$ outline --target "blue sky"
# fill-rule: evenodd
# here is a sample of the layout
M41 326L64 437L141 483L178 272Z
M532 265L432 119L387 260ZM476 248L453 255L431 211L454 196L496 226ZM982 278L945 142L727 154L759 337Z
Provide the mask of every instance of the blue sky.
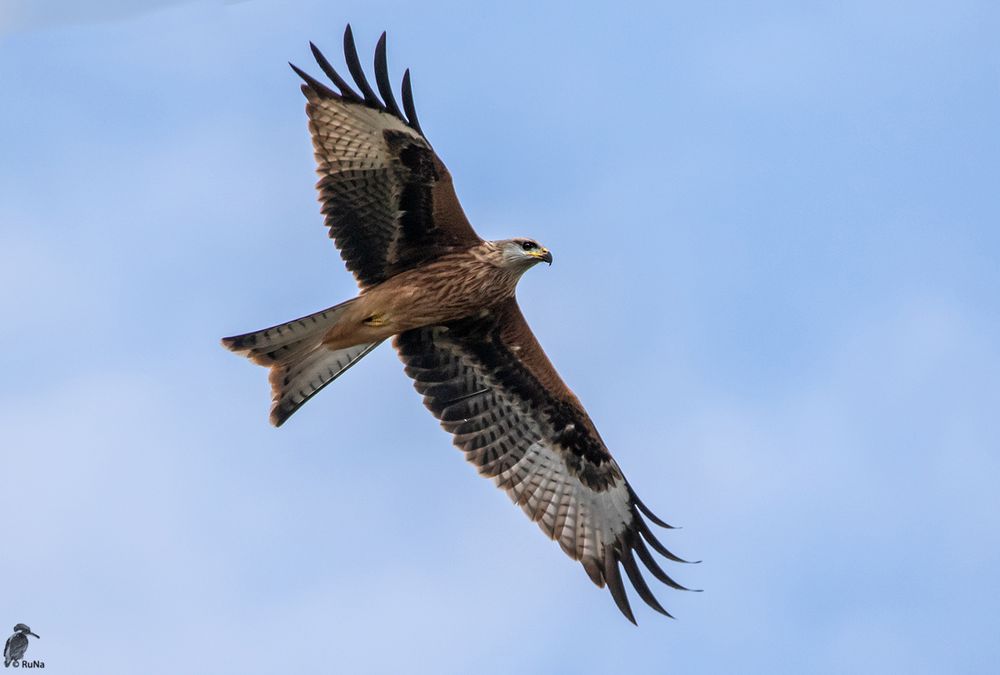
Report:
M0 441L6 470L0 503L7 520L0 622L27 622L41 637L28 651L58 673L276 672L447 673L992 672L1000 658L995 626L1000 600L1000 311L1000 199L1000 56L997 9L988 2L696 3L608 4L339 2L93 2L14 0L0 9L0 140L0 354ZM665 535L676 553L705 562L670 570L702 594L658 592L677 622L637 606L638 629L491 484L477 477L422 406L390 348L382 347L276 431L268 426L266 373L219 348L218 337L287 320L349 298L356 289L321 227L301 94L287 60L311 69L309 39L335 59L348 20L366 53L388 28L390 66L397 78L410 66L422 125L453 173L465 209L484 237L532 235L553 249L557 263L522 280L520 301L543 346L587 407L640 496L680 530Z

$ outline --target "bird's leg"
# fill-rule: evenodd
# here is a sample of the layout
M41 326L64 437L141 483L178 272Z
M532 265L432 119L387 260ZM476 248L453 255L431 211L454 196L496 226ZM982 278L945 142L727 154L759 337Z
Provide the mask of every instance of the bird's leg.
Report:
M388 323L387 314L384 312L376 312L362 321L366 326L373 327L380 327L384 326Z

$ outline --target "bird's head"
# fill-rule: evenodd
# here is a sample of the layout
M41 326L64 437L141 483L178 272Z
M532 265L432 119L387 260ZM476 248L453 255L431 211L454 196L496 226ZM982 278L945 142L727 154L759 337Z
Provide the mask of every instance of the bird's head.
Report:
M14 626L14 632L17 633L28 634L40 639L39 636L32 632L27 625L22 623L19 623Z
M522 272L540 262L552 263L552 256L551 252L534 240L526 238L516 238L496 243L498 243L503 265Z

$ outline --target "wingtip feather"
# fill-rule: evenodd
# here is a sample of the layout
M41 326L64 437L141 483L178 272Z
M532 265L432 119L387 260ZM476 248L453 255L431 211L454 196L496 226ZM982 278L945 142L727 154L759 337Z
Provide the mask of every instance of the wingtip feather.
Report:
M407 68L404 72L401 89L403 100L403 104L408 124L426 139L426 136L421 128L415 107L413 96L410 70Z
M645 544L641 537L636 536L632 545L639 558L650 572L661 582L676 590L680 590L687 591L691 590L678 583L667 574L657 562Z
M666 529L681 529L681 528L668 524L656 515L638 496L630 484L627 483L629 493L637 508L655 524Z
M399 108L394 96L391 85L388 72L387 55L387 32L383 31L376 46L375 55L375 67L376 83L383 100L388 111L398 118L405 121L405 117Z
M637 516L635 518L636 528L643 539L644 539L658 552L669 560L680 563L690 564L690 562L680 557L673 553L668 549L658 540L649 527L641 517Z
M674 618L668 611L664 609L655 596L644 579L636 562L631 548L626 546L621 557L622 564L630 581L643 601L653 609L667 617Z
M336 99L341 97L335 92L324 84L290 62L289 65L292 69L315 93L323 98L331 98Z
M379 109L386 109L375 93L368 81L361 64L353 34L349 23L345 29L344 40L344 46L345 58L350 72L356 84L360 89L366 103Z
M608 588L617 606L621 612L633 625L638 625L629 602L622 580L617 558L612 550L609 549L605 551L604 560L604 576Z
M321 51L314 43L310 42L310 49L314 58L321 69L340 91L343 98L355 102L361 103L364 99L352 89L344 78L340 75Z

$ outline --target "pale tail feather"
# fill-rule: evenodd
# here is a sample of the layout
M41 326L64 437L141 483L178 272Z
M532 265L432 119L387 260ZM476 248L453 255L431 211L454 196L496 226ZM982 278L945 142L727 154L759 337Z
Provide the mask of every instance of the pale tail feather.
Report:
M350 300L316 313L288 322L257 331L221 339L223 346L235 352L245 352L247 357L262 365L269 365L283 358L299 344L311 338L323 335L337 323L343 313L354 300Z
M306 402L379 345L382 341L358 345L335 351L330 350L320 343L299 359L283 365L272 366L270 377L272 388L272 406L270 414L270 422L276 426L280 426Z
M222 343L227 349L244 354L256 363L269 367L272 393L271 423L279 427L309 399L375 348L380 342L361 344L335 351L327 348L322 341L329 329L336 324L346 307L352 300L317 313L259 331L222 339Z

